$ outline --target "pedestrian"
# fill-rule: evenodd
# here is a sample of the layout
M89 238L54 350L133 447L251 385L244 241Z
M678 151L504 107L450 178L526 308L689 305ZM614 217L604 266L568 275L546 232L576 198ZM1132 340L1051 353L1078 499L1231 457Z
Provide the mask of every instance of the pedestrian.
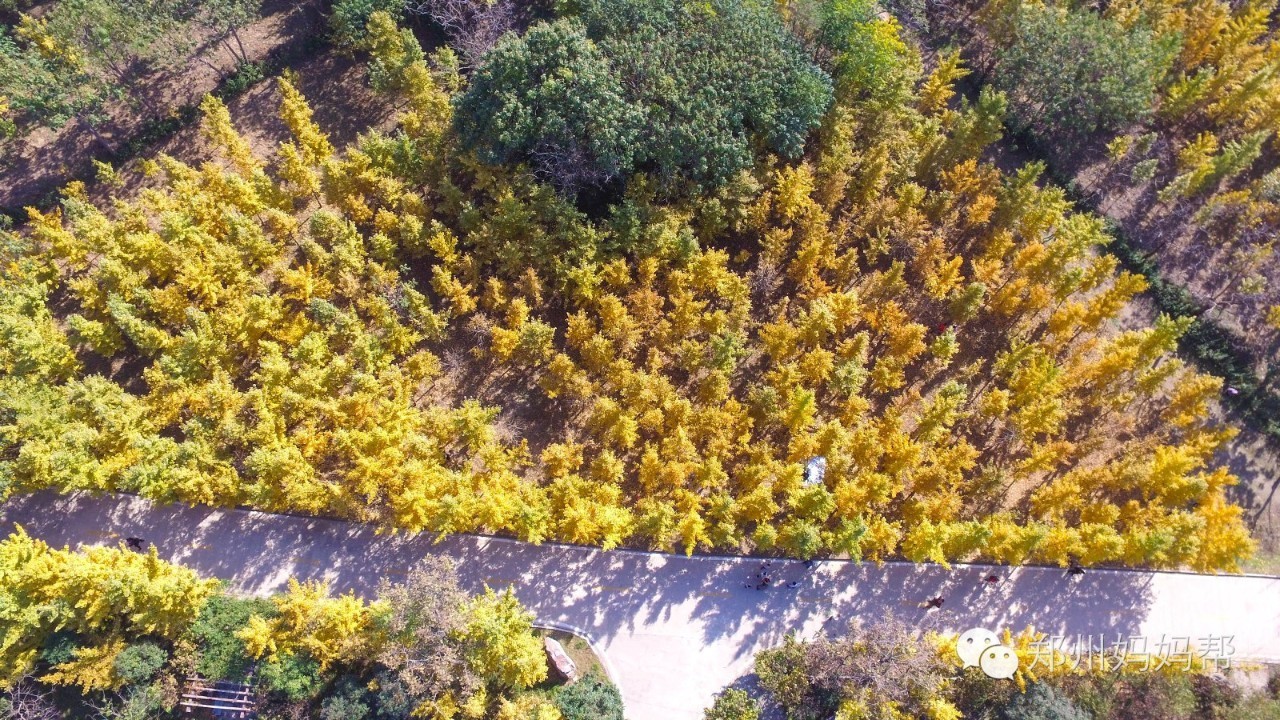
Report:
M803 566L807 569L812 569L814 566L814 560L810 559L807 559L803 562Z
M1076 561L1073 560L1070 565L1067 572L1069 576L1077 577L1081 576L1085 573L1085 569Z
M944 596L937 596L926 601L922 606L926 609L940 609L945 601Z
M982 580L989 585L993 585L997 584L1001 581L1000 577L994 574L989 574Z
M126 537L126 545L129 549L138 552L144 551L145 543L144 539L137 537Z

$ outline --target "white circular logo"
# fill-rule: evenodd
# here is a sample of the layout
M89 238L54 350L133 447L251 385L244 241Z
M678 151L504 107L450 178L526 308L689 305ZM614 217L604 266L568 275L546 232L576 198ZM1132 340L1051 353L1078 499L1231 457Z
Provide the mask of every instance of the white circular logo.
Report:
M1009 679L1013 677L1018 669L1019 661L1017 654L1013 649L1002 645L995 645L984 650L979 662L980 669L991 678L1002 679Z
M993 632L983 628L973 628L960 635L957 641L957 653L966 668L977 666L989 677L999 679L1008 679L1014 677L1019 665L1019 659L1015 650L1002 644Z
M989 647L1000 644L995 634L983 628L975 628L962 633L957 642L957 652L965 667L971 667L978 666L982 652Z

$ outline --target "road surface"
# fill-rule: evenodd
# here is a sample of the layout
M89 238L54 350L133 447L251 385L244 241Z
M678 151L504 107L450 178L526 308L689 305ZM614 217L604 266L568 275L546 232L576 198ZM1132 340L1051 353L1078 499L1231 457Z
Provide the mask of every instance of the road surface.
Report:
M778 644L789 631L808 637L823 630L838 631L854 620L872 620L891 614L923 626L960 632L976 625L994 630L1027 628L1068 636L1144 636L1150 639L1231 636L1236 658L1280 663L1280 578L1095 570L1075 579L1055 568L996 569L1004 581L990 587L981 580L994 570L988 566L955 566L949 570L933 564L817 562L811 570L794 561L773 561L775 587L761 591L744 587L761 564L760 559L673 555L546 544L538 546L489 537L455 536L439 541L427 535L386 534L359 524L235 510L155 505L131 496L39 495L14 498L0 508L0 533L7 535L14 522L53 545L115 544L136 536L156 545L162 557L230 582L233 591L261 596L281 590L290 578L327 580L335 591L370 595L381 579L396 580L425 555L444 555L455 560L464 589L511 586L541 624L573 629L593 643L622 692L628 720L697 720L716 692L750 673L754 653ZM947 599L941 610L923 611L917 604L939 594Z

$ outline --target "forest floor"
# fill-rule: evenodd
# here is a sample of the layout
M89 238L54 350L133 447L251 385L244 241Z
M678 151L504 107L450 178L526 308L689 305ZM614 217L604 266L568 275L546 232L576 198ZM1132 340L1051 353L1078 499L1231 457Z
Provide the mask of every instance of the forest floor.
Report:
M1072 579L1059 568L920 564L817 561L811 570L798 561L772 560L773 588L764 591L751 588L761 558L675 555L548 544L538 546L490 537L409 535L346 522L204 507L158 506L132 496L43 493L13 498L0 507L0 532L7 534L15 523L54 546L118 544L125 537L141 537L156 547L160 557L227 581L232 592L260 596L282 591L289 578L328 581L332 591L371 595L381 580L399 580L423 556L452 558L466 591L510 587L541 624L568 627L592 641L622 694L630 720L697 720L716 692L730 684L748 683L755 652L778 645L789 632L805 637L842 631L850 622L896 616L923 631L960 632L976 627L1017 632L1030 627L1057 637L1104 637L1186 638L1193 643L1230 636L1234 661L1280 662L1280 578L1141 571L1093 570ZM920 602L939 595L946 599L940 611L922 610ZM993 586L982 579L993 571L1003 579Z
M1235 332L1256 356L1270 362L1280 361L1280 334L1266 326L1265 313L1270 306L1280 304L1280 284L1271 283L1261 292L1249 295L1238 292L1237 285L1242 278L1235 247L1219 242L1197 227L1193 219L1200 205L1192 202L1159 202L1155 195L1172 178L1165 174L1144 182L1133 181L1127 166L1117 164L1107 159L1105 147L1098 141L1071 156L1071 160L1056 163L1055 167L1096 210L1112 220L1144 252L1151 253L1165 278L1183 287L1203 306L1214 321ZM1271 253L1254 271L1267 278L1280 277L1280 256ZM1164 168L1173 166L1174 149L1162 140L1153 152Z
M75 179L86 180L95 197L122 190L95 184L92 160L125 156L116 170L128 170L137 160L164 153L189 163L207 159L207 147L199 133L198 115L191 112L206 94L226 88L237 68L237 58L220 45L197 39L197 52L174 67L144 72L130 78L131 98L107 105L107 120L93 128L77 119L57 129L39 128L0 146L0 208L21 218L23 206L47 204L64 184ZM342 53L321 39L326 29L316 3L265 0L262 19L240 30L239 36L250 62L294 71L299 89L309 98L318 120L339 146L349 143L361 132L384 123L394 114L391 107L369 89L363 60ZM268 158L286 132L279 118L279 94L275 87L275 74L254 81L227 102L234 123L253 142L255 151ZM136 173L123 172L126 185L140 182Z

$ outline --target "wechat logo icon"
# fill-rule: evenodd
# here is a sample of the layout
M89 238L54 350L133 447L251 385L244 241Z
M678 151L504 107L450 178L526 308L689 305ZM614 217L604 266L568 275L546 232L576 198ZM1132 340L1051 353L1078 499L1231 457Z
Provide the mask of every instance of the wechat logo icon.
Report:
M966 668L977 666L989 677L997 679L1011 679L1018 669L1019 661L1017 654L1013 649L1001 644L994 633L982 628L974 628L962 634L957 641L957 653Z

